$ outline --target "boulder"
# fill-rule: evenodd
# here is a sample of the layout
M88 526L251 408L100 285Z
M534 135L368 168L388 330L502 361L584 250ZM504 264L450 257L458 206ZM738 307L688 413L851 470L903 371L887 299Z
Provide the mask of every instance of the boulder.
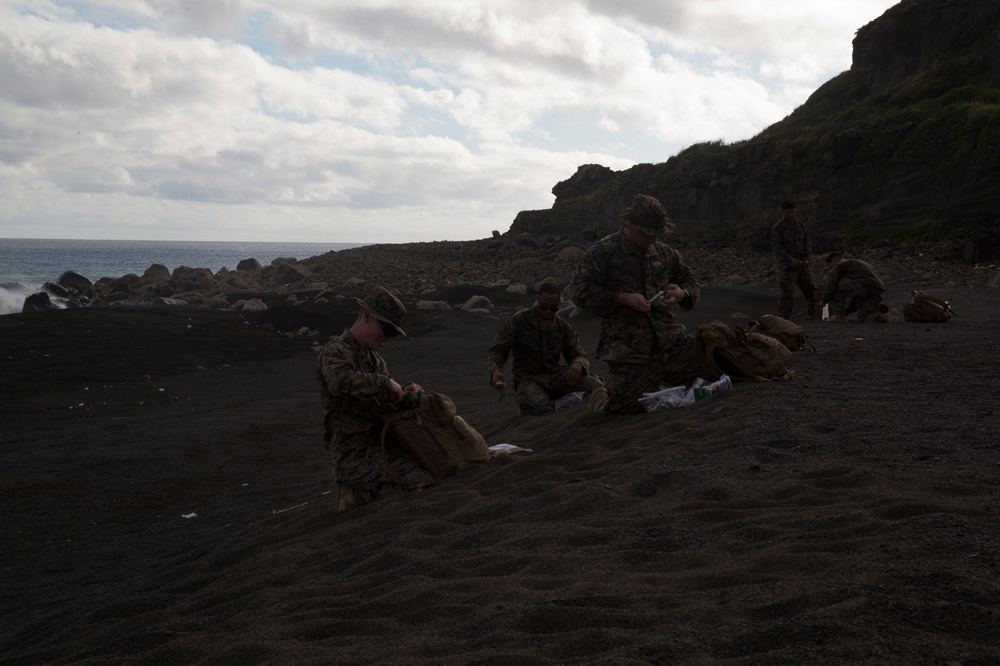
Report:
M209 291L217 286L217 281L211 271L206 268L195 268L184 266L175 269L169 281L177 293L196 291Z
M168 298L174 295L174 290L169 284L165 283L146 284L140 287L138 291L139 297L144 300L151 300L157 298Z
M135 274L127 274L112 281L109 286L109 295L114 294L125 294L127 298L131 298L137 293L141 283L141 278Z
M416 310L452 310L452 306L443 301L437 301L419 300L416 305Z
M233 304L232 308L237 311L255 312L264 311L268 309L266 304L258 298L254 298L247 300L240 300Z
M275 279L278 283L285 284L295 283L312 276L311 271L301 265L293 263L281 263L276 265L275 275Z
M240 261L237 265L237 271L255 271L261 269L261 265L257 259L253 258L249 258Z
M25 300L22 307L22 313L55 309L59 309L57 305L53 303L48 293L44 292L37 292L28 296Z
M341 289L353 291L359 291L364 290L367 284L367 280L360 278L354 277L346 280L340 285Z
M76 272L72 271L67 271L62 273L56 281L58 285L75 294L80 293L93 286L92 281Z
M584 256L586 252L583 248L574 245L572 246L568 246L559 251L556 259L559 263L566 264L578 264Z
M460 306L460 309L465 311L482 310L489 312L493 312L494 306L493 304L487 296L477 295L469 298L464 304Z
M42 286L42 290L51 296L62 299L68 299L73 293L73 291L57 283L45 282Z
M169 281L171 277L171 273L167 267L161 264L154 263L147 268L140 280L140 285L145 285L159 283L165 283Z
M545 277L552 275L558 270L550 263L538 258L530 257L515 261L508 271L508 277L512 283L532 284Z
M177 306L188 305L187 301L180 299L171 298L163 297L157 297L152 300L152 305L159 306Z

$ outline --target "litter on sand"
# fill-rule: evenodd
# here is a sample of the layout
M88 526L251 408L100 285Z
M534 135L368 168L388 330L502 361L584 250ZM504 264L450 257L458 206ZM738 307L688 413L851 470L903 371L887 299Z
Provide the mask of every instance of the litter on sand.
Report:
M697 378L689 388L683 385L672 387L663 387L658 391L645 393L638 399L647 412L651 412L664 409L685 407L705 398L709 398L720 391L731 390L732 382L730 377L725 374L713 382L707 382L701 378Z
M499 455L508 455L522 452L527 453L533 453L533 449L518 446L507 443L502 443L490 446L489 445L490 456L491 458Z

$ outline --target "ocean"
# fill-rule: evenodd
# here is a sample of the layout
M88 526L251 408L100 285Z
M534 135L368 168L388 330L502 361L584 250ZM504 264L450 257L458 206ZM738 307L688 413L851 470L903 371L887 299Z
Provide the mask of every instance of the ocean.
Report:
M103 277L118 277L132 272L141 276L153 263L162 264L172 271L179 266L210 269L214 272L224 267L234 270L242 259L254 258L265 266L278 257L308 258L331 251L363 246L365 243L239 242L203 241L58 240L54 239L0 239L0 314L20 312L26 296L38 290L46 282L55 282L64 271L75 271L94 282Z

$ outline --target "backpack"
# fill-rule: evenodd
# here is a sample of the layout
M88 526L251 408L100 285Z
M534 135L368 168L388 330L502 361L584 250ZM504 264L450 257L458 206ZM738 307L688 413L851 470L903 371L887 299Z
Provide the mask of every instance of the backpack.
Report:
M460 416L454 403L447 395L435 392L418 392L413 399L417 406L396 412L390 412L382 415L381 448L383 464L396 484L408 489L421 488L469 468L473 464L487 461L491 456L485 439ZM425 469L436 478L433 482L416 484L408 483L399 476L388 462L389 453L404 456Z
M915 289L912 293L912 303L903 307L903 314L905 322L938 323L944 323L949 321L955 314L948 302Z
M774 315L766 314L761 316L754 322L750 322L749 331L760 333L775 338L791 351L797 351L804 349L816 351L815 347L810 343L808 334L803 327L788 320Z
M793 374L787 364L792 352L774 337L738 327L731 327L719 321L700 325L695 336L694 351L704 372L714 379L726 374L734 381L776 381L792 379Z

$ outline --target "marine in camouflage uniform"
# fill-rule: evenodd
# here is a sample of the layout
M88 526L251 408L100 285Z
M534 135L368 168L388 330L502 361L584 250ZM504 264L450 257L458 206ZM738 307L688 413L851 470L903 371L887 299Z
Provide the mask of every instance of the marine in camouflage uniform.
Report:
M536 415L554 411L554 401L569 393L578 391L589 392L603 387L603 380L589 373L589 360L573 327L556 314L560 301L560 290L555 284L547 283L540 288L537 302L533 307L516 313L505 321L496 336L488 354L488 368L493 386L503 381L502 369L512 351L515 394L521 414Z
M357 320L339 336L333 338L320 350L316 367L324 420L324 438L338 492L336 506L338 511L368 503L395 485L384 467L380 446L381 414L398 409L405 395L421 389L413 383L402 387L390 376L387 365L378 351L388 338L405 334L400 326L405 309L401 302L382 287L376 287L365 300L356 299L361 307ZM388 461L403 480L417 482L433 478L427 471L404 458L390 455Z
M792 316L794 290L797 285L808 301L808 316L814 317L816 287L809 263L811 255L811 243L805 227L795 216L796 209L794 202L786 201L781 205L783 217L771 228L771 245L779 273L779 290L778 315L786 319Z
M831 314L841 318L856 310L858 321L865 321L869 315L876 315L876 320L881 319L877 316L882 310L882 300L885 289L884 284L870 264L858 259L845 259L841 253L831 253L825 261L830 269L831 274L823 296L823 303L831 305Z
M657 390L662 386L688 384L698 376L700 368L693 351L693 338L682 324L678 323L673 312L674 304L688 311L697 303L700 292L697 281L676 250L657 240L657 235L675 229L659 201L647 195L636 195L631 206L621 214L622 228L599 241L587 251L572 280L573 301L581 308L603 318L596 357L606 361L610 370L607 385L609 396L605 411L611 413L639 413L645 410L637 400L643 393ZM666 296L654 302L650 300L662 290Z

